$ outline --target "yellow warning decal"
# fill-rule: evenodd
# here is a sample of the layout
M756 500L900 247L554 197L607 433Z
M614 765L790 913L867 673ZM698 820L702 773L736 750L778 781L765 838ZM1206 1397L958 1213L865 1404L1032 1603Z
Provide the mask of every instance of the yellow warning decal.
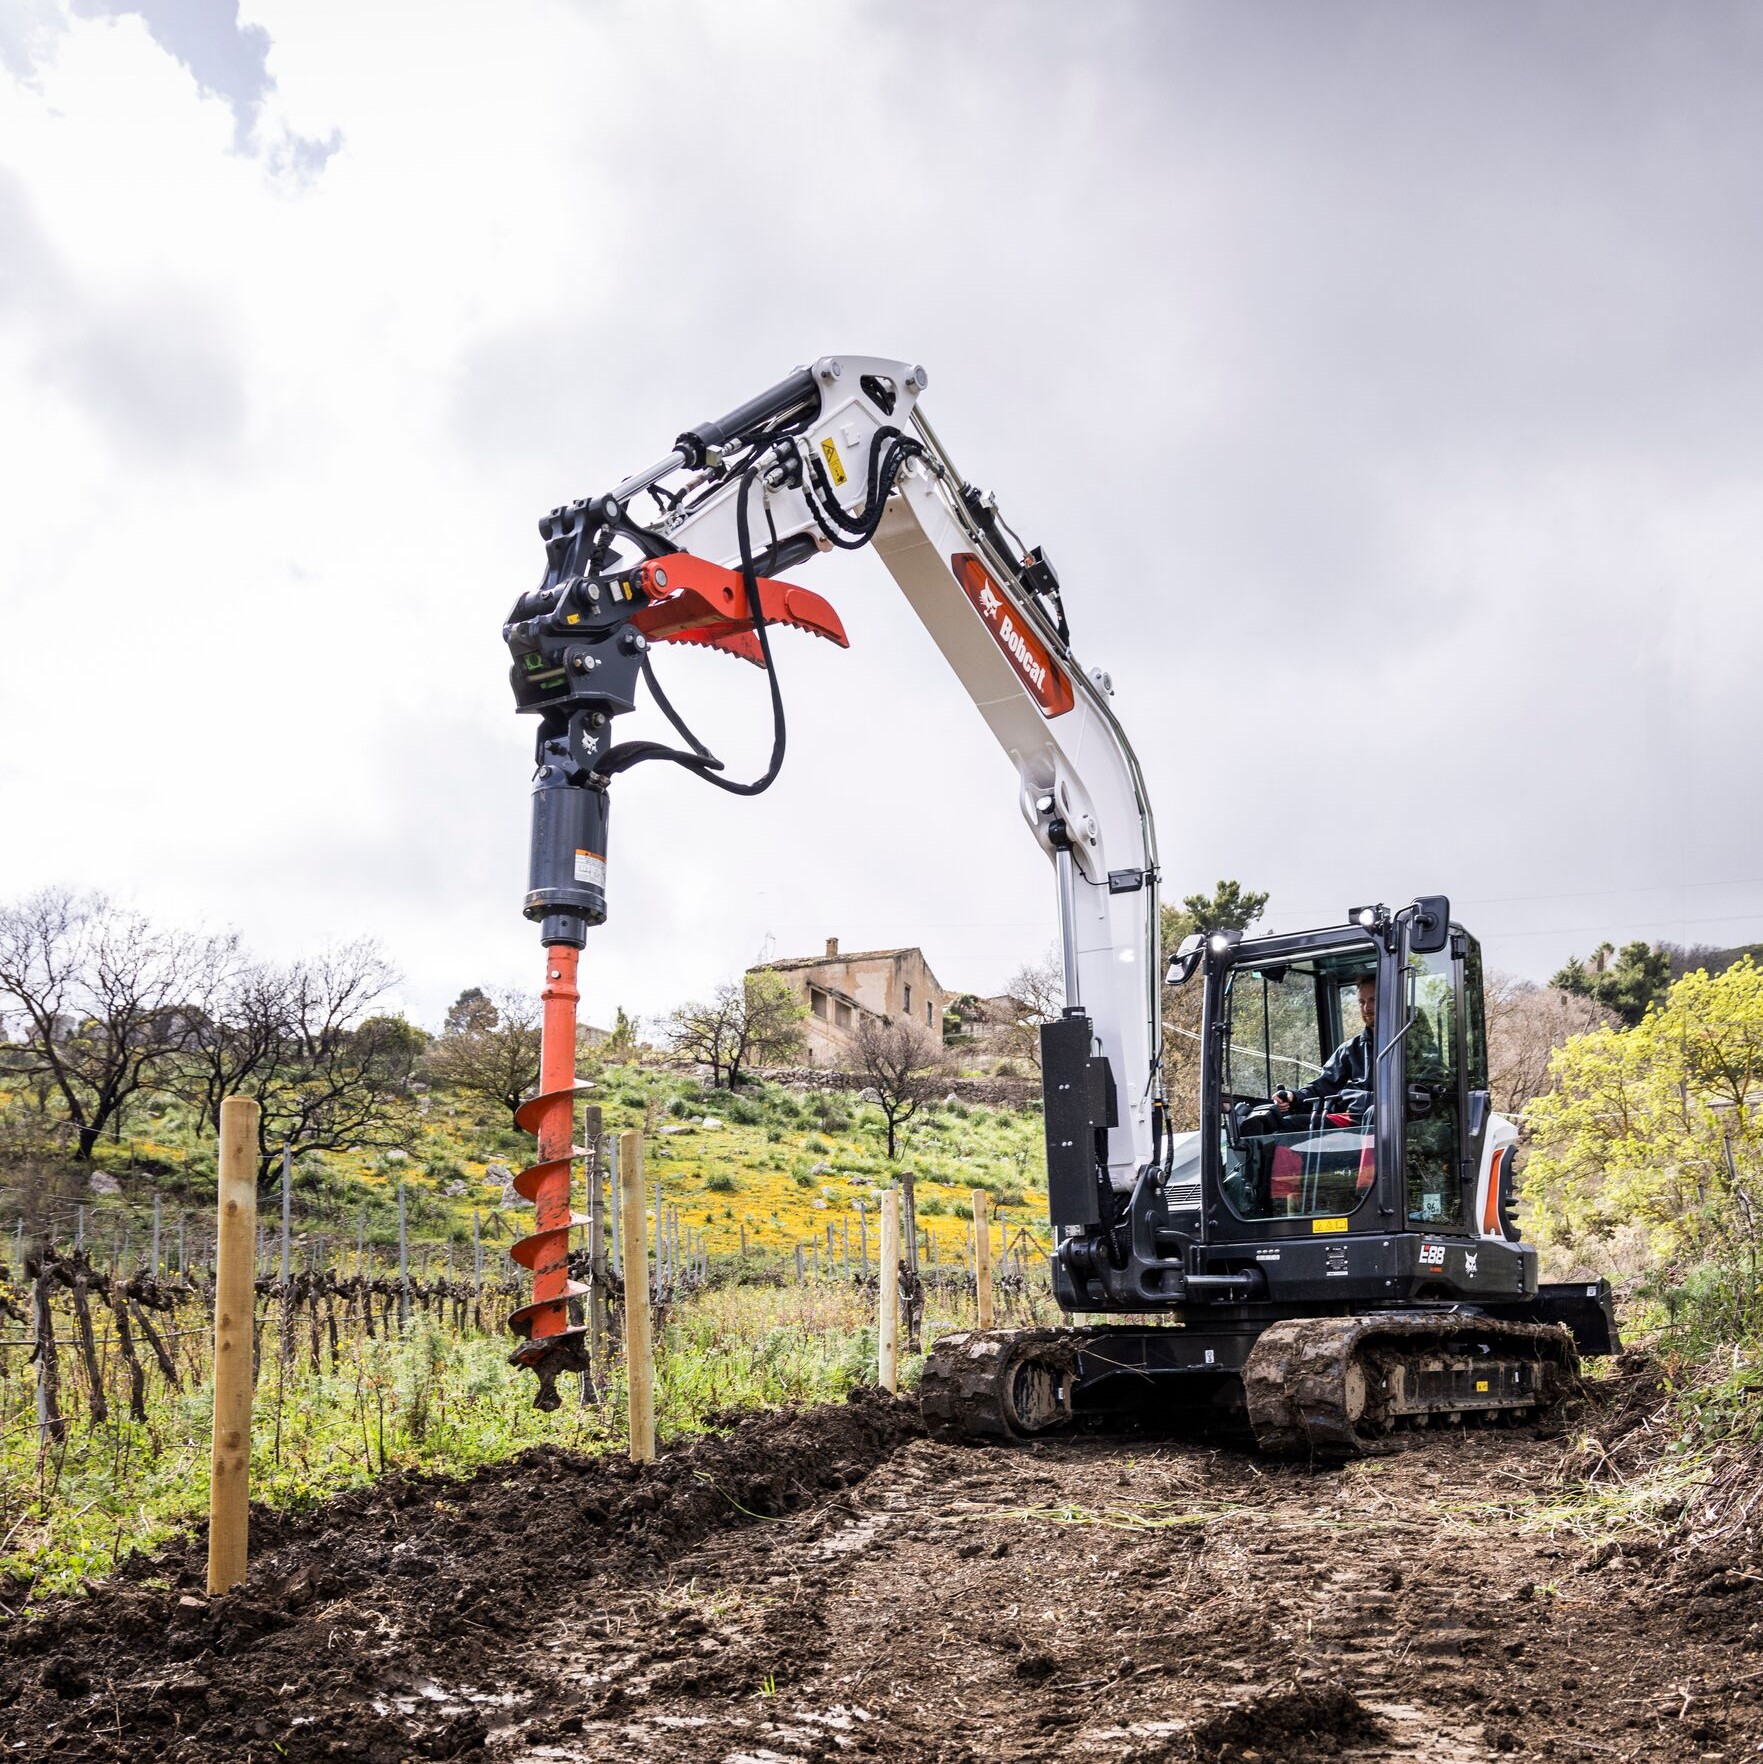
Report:
M826 460L835 486L843 486L847 480L847 475L833 438L829 436L821 440L820 447Z
M1326 1218L1317 1218L1312 1221L1313 1234L1345 1233L1348 1229L1349 1220L1345 1217L1330 1217Z
M1486 1393L1489 1389L1489 1382L1486 1380L1477 1380L1475 1383L1475 1390L1479 1393Z

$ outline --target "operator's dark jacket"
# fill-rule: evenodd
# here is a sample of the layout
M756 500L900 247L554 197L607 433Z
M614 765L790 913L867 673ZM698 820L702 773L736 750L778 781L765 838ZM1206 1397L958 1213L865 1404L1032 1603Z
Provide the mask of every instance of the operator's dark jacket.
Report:
M1372 1029L1366 1029L1337 1048L1313 1081L1292 1093L1294 1104L1301 1105L1336 1096L1344 1091L1357 1090L1368 1093L1373 1090L1372 1065Z

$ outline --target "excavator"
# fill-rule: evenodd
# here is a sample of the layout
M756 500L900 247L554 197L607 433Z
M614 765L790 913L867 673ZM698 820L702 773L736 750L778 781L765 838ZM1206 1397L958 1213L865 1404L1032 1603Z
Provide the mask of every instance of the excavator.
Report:
M1075 659L1060 576L1042 547L1024 545L994 497L963 476L926 417L922 366L874 357L824 356L724 415L683 431L664 458L606 491L553 510L539 522L547 568L504 623L517 709L538 719L526 912L547 950L540 1088L518 1117L540 1143L516 1187L536 1204L535 1228L512 1252L534 1274L533 1301L514 1315L515 1361L536 1371L540 1407L555 1407L558 1374L588 1367L569 1259L577 960L588 930L608 918L609 793L616 777L642 763L676 764L724 791L756 796L779 775L787 734L771 634L785 627L847 645L836 610L784 576L824 552L872 546L1009 759L1023 821L1054 871L1064 1006L1041 1030L1052 1288L1069 1326L948 1333L928 1353L919 1394L929 1431L946 1440L1007 1441L1195 1422L1247 1429L1262 1451L1339 1457L1391 1448L1410 1429L1546 1420L1572 1398L1581 1357L1618 1349L1608 1283L1545 1284L1512 1215L1516 1127L1491 1108L1480 947L1440 896L1354 906L1327 929L1256 936L1226 929L1189 938L1163 965L1156 837L1144 774L1114 709L1110 676ZM733 781L660 686L655 650L668 642L716 648L765 672L774 727L770 761L757 779ZM1162 994L1167 984L1202 988L1200 1129L1174 1133L1164 1075ZM647 693L678 740L616 739L616 722Z

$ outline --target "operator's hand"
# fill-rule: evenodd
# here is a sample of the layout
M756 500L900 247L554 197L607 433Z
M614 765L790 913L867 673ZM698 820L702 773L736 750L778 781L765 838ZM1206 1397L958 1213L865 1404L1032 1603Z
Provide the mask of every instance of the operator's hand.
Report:
M1282 1087L1274 1093L1273 1101L1275 1109L1282 1114L1288 1114L1293 1107L1293 1098L1289 1090Z

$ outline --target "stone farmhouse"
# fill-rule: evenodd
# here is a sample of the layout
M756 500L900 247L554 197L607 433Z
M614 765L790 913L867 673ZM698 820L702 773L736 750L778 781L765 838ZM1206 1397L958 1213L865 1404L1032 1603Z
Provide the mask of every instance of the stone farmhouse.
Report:
M802 1025L810 1065L836 1067L848 1064L855 1051L858 1023L865 1017L887 1020L905 1017L921 1025L940 1043L943 1033L943 1011L951 996L941 986L917 947L841 954L837 938L828 938L823 956L776 960L755 966L749 973L776 973L785 980L809 1012Z

